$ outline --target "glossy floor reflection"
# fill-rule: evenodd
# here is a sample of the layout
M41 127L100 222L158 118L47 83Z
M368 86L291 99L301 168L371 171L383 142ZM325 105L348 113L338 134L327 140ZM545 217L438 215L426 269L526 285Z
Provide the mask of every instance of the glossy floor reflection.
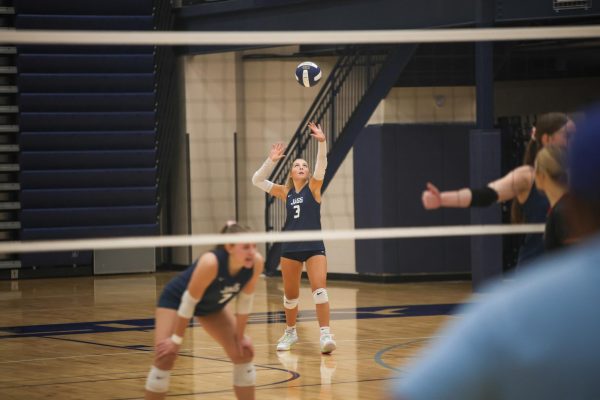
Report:
M0 282L0 399L137 399L142 397L145 378L151 362L152 330L154 306L163 286L175 273ZM321 355L319 351L319 332L309 287L304 281L300 299L301 314L298 323L299 343L289 352L277 353L274 346L285 328L281 301L283 296L280 278L265 278L260 282L248 331L254 341L257 367L257 399L381 399L390 379L432 337L454 307L470 294L470 282L387 284L344 282L330 282L328 290L332 309L332 329L339 348L331 355ZM182 351L172 375L170 397L181 399L232 399L230 363L219 346L209 338L199 325L187 330Z

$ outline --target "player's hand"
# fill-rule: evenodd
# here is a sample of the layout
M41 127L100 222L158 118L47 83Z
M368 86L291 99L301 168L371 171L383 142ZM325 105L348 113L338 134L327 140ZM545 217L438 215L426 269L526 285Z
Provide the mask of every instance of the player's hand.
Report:
M326 137L322 130L322 128L320 124L316 124L313 122L309 122L308 125L311 131L311 136L318 140L320 142L324 142L326 139Z
M285 152L285 147L283 143L279 142L278 143L274 143L271 147L270 153L269 154L269 158L274 162L276 162L282 158L285 157L284 150Z
M254 356L254 351L252 341L250 337L246 335L244 335L238 342L238 348L239 354L243 357L248 357L253 358Z
M156 354L158 358L160 358L171 355L176 355L179 351L180 345L175 344L170 338L166 338L159 342L156 346Z
M427 184L427 188L422 194L422 203L425 209L431 210L432 209L436 209L441 207L441 194L436 186L429 182Z

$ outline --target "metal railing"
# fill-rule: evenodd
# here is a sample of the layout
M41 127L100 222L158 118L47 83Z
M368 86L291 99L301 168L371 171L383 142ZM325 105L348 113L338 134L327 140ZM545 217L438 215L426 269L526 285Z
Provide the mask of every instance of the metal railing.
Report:
M181 126L178 98L178 76L176 72L176 59L175 50L169 46L156 46L155 51L155 67L156 79L155 83L156 97L156 106L155 110L157 135L157 172L159 200L159 209L163 206L161 199L167 199L169 175L173 164ZM154 24L156 30L168 30L173 28L175 16L170 2L154 0Z

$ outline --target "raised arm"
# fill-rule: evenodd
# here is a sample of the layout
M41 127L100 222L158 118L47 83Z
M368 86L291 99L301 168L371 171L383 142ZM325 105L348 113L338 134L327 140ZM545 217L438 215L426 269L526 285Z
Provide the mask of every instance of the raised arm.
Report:
M318 148L313 175L309 183L309 186L317 203L321 201L321 189L325 175L327 164L327 147L326 138L322 130L321 125L310 122L308 125L311 131L311 136L318 141Z
M284 145L281 143L276 143L271 146L271 149L269 155L263 164L254 174L252 178L252 183L254 185L267 193L272 195L285 201L285 198L287 194L285 187L286 186L275 184L267 179L273 170L277 161L285 156L283 153L285 149Z
M502 202L517 198L520 203L524 202L529 194L533 183L533 168L529 166L521 166L500 179L489 183L486 187L477 189L468 188L464 188L457 190L440 192L437 187L431 183L427 183L427 188L422 195L422 202L425 209L436 209L441 207L456 208L479 207L485 207L498 202Z
M177 352L182 343L185 331L194 314L194 310L197 304L203 296L206 289L217 276L218 265L218 261L216 257L213 253L205 253L198 261L187 288L183 294L180 305L177 312L178 317L175 323L173 334L171 337L164 340L157 345L157 355L160 357Z

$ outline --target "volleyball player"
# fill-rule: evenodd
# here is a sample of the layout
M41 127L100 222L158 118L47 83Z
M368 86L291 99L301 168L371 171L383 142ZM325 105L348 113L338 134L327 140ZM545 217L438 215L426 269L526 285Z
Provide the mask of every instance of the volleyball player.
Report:
M320 125L310 122L308 126L312 135L318 142L318 149L314 171L312 176L306 159L294 159L286 184L281 186L267 180L277 161L284 157L284 146L280 143L273 144L268 158L252 177L253 184L273 196L285 202L287 215L283 231L306 230L320 230L321 189L327 165L327 149L326 138ZM298 340L296 322L298 311L299 293L302 269L305 263L320 328L320 351L325 354L330 353L337 347L329 326L330 314L328 293L326 287L327 263L324 241L317 241L283 243L280 262L284 286L284 296L283 301L287 325L283 335L277 343L277 351L288 351Z
M550 251L561 248L573 242L567 222L566 207L568 192L567 155L565 148L555 146L547 146L539 152L535 160L535 183L537 188L545 194L549 201L550 207L545 225L544 240L544 246L546 251Z
M512 221L516 223L545 223L549 205L547 198L540 193L535 187L534 161L537 154L544 146L551 145L566 146L569 129L574 129L574 125L565 114L553 112L541 115L538 119L525 153L523 165L513 170L503 177L482 188L463 188L458 190L441 192L431 183L427 183L427 188L422 195L423 206L427 209L436 209L442 207L486 207L498 202L513 200L511 215ZM527 234L520 249L517 266L521 266L541 254L544 250L542 234Z
M222 346L233 365L233 386L236 397L243 400L254 399L255 369L252 362L254 350L251 339L244 333L249 314L251 310L256 283L263 269L263 260L254 243L242 243L219 245L213 250L204 254L187 269L168 283L160 297L156 311L155 330L155 351L153 365L148 375L145 387L145 399L150 400L164 399L168 390L170 375L182 343L185 330L193 316L201 323L203 328ZM229 222L220 233L233 233L246 232L247 229L234 222ZM235 297L235 315L225 307Z

